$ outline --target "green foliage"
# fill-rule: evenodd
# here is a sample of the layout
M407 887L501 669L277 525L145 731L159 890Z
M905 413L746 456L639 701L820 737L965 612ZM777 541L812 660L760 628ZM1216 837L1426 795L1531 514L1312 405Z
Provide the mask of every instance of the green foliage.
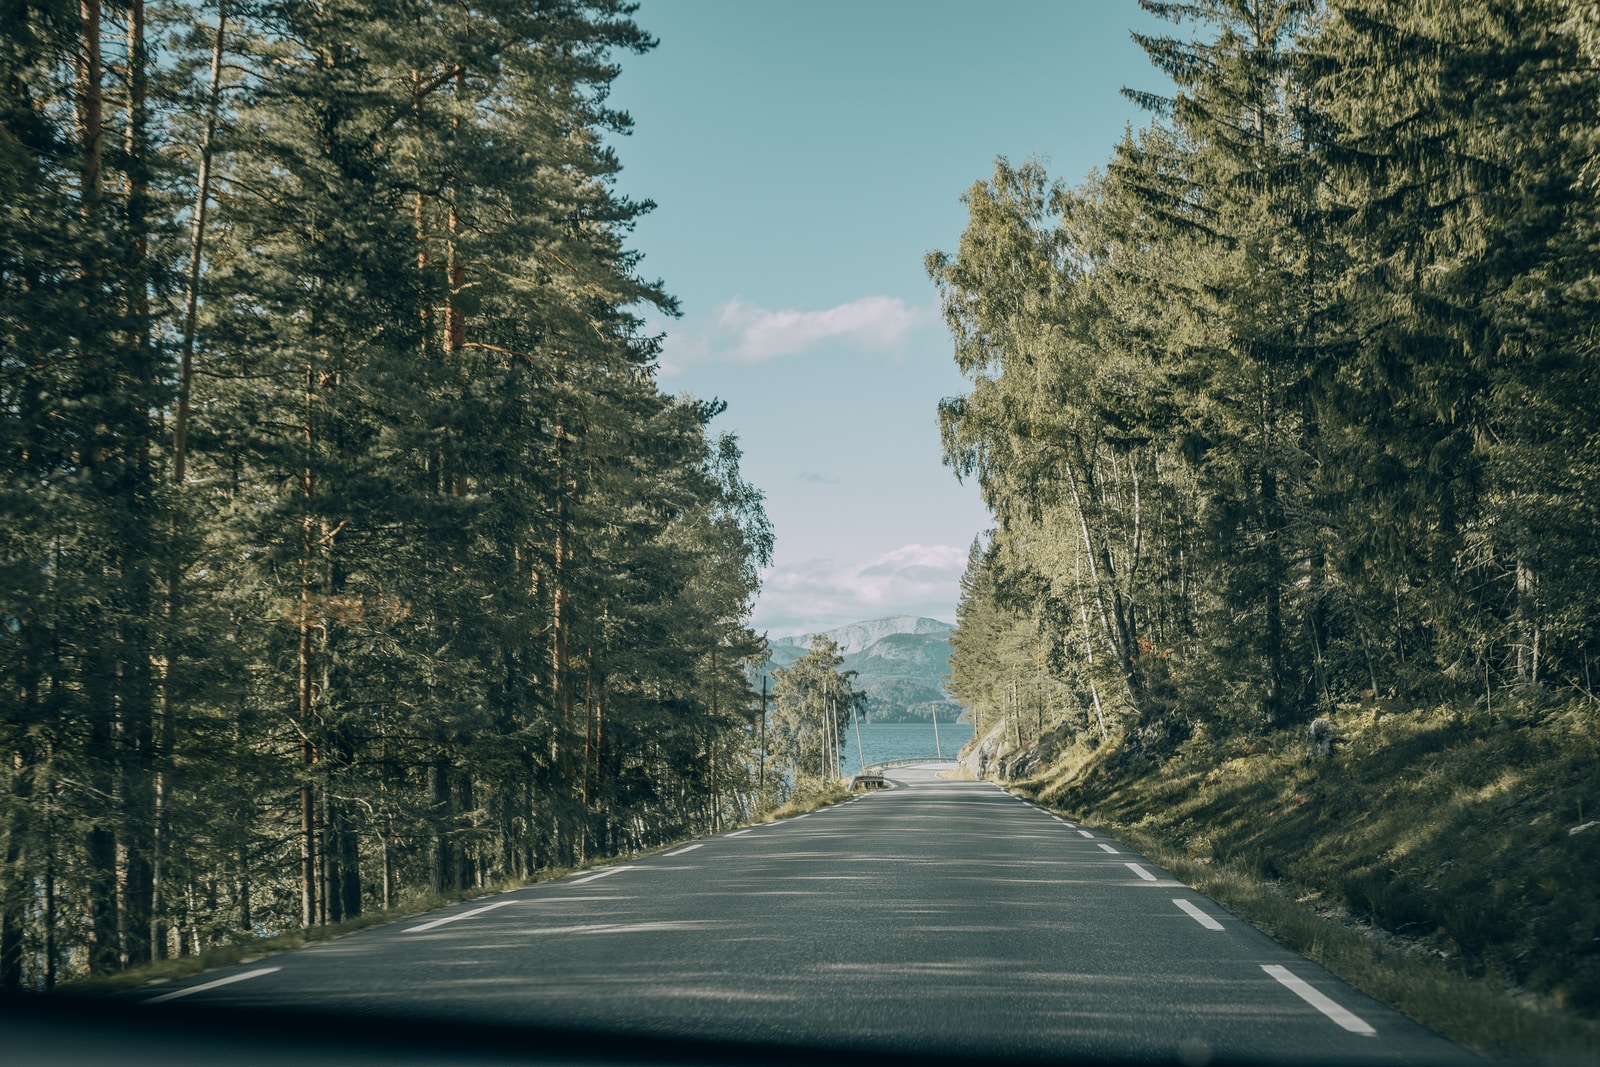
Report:
M773 671L775 706L770 715L768 749L785 770L790 789L801 795L831 788L838 781L844 750L844 733L855 714L865 714L868 693L853 688L855 672L838 670L844 659L838 644L824 634L814 635L810 650L788 667Z
M618 55L653 46L620 0L476 5L275 2L241 8L163 7L148 27L136 0L93 21L49 4L6 22L0 221L0 427L5 586L0 608L0 750L7 756L0 820L0 988L31 986L298 928L335 925L421 893L449 894L652 846L750 814L757 802L749 668L764 652L745 620L772 543L759 492L740 479L738 442L709 428L721 405L660 393L638 309L677 310L624 242L647 205L614 194L617 160L601 139L630 123L604 103ZM160 64L136 47L140 33L163 43Z
M1052 183L1039 165L997 162L993 178L966 193L971 219L957 252L927 257L970 391L940 405L946 459L960 477L976 477L998 523L987 548L973 557L956 644L953 690L987 710L1020 672L998 649L1035 643L1053 678L1084 707L1091 681L1109 733L1175 721L1246 732L1311 718L1362 694L1467 700L1509 685L1593 686L1588 652L1595 639L1596 489L1592 303L1575 295L1592 284L1594 196L1586 147L1593 135L1593 28L1558 2L1419 11L1382 0L1146 5L1197 30L1193 37L1138 38L1177 89L1148 128L1128 133L1102 173L1071 189Z
M1507 711L1593 699L1600 549L1595 277L1596 20L1589 5L1550 0L1411 5L1385 0L1145 2L1184 32L1135 38L1177 88L1170 98L1131 91L1155 116L1116 145L1105 171L1067 189L1037 165L997 161L993 177L968 191L969 222L956 253L927 257L969 390L940 404L946 463L979 483L997 527L974 547L963 586L950 689L971 709L990 763L1013 775L1064 745L1088 761L1076 787L1102 811L1193 813L1185 834L1217 836L1217 856L1333 895L1383 928L1438 938L1440 950L1594 1013L1592 959L1570 947L1590 940L1594 879L1563 867L1560 835L1531 809L1520 782L1573 790L1593 731L1587 711L1504 726ZM1366 701L1458 709L1350 731L1347 754L1368 769L1345 778L1255 756L1310 721ZM1475 758L1422 756L1459 743ZM1495 815L1522 836L1487 830Z

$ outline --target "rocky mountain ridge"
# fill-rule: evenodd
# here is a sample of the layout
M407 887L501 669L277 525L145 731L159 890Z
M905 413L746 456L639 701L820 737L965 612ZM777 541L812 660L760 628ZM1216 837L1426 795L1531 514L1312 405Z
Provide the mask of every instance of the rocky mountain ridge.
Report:
M936 715L940 722L954 721L963 709L946 694L942 683L949 670L951 624L924 617L895 616L854 623L822 632L842 647L844 655L843 669L857 671L856 686L868 692L867 720L887 722L926 722ZM809 650L812 633L768 640L771 653L770 670L791 665Z

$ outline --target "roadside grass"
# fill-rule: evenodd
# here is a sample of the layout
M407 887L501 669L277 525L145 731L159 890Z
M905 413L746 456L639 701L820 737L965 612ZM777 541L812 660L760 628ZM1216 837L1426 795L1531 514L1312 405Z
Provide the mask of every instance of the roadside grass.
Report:
M810 812L849 799L851 794L845 783L835 782L796 792L782 805L759 816L759 823L768 823Z
M585 869L627 861L628 856L612 856L574 867L555 867L539 871L532 880L504 880L449 893L420 893L407 896L390 909L368 909L359 917L323 926L285 931L272 936L205 948L199 953L140 964L109 975L81 978L65 982L58 988L65 993L97 995L121 993L180 980L213 969L248 963L276 954L343 937L358 931L401 921L453 904L483 898L557 879ZM786 803L741 825L759 825L806 813L850 798L850 792L842 785L835 784L794 795ZM669 850L693 839L686 838L635 853L639 857Z
M1301 729L1213 743L1200 726L1188 740L1159 756L1135 755L1115 746L1069 749L1039 775L1014 785L1046 804L1124 838L1183 880L1365 992L1386 1001L1442 1034L1489 1056L1595 1063L1600 1055L1600 826L1585 826L1600 809L1596 711L1586 703L1553 704L1531 698L1474 715L1449 708L1342 707L1334 719L1342 743L1328 760L1308 760Z

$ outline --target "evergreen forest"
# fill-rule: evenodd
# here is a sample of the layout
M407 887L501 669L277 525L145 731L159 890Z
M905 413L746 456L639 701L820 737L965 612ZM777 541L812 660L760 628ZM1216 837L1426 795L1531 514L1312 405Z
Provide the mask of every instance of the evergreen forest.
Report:
M985 763L1056 802L1142 827L1197 863L1231 863L1410 939L1475 975L1498 975L1590 1013L1600 1012L1594 842L1600 703L1600 68L1600 6L1588 0L1139 0L1161 30L1136 36L1168 92L1123 89L1148 113L1087 179L1069 185L1034 162L999 161L965 196L970 218L956 250L926 259L968 388L939 409L946 463L980 485L996 527L974 543L963 584L950 687L976 721Z
M282 931L330 924L422 896L483 887L670 841L746 814L755 802L759 708L748 681L763 644L746 622L772 538L759 493L740 478L738 443L710 427L721 405L661 391L642 309L677 310L625 242L647 204L616 194L614 140L631 121L606 103L619 59L654 46L622 0L318 0L13 0L0 14L0 753L0 990L31 989Z

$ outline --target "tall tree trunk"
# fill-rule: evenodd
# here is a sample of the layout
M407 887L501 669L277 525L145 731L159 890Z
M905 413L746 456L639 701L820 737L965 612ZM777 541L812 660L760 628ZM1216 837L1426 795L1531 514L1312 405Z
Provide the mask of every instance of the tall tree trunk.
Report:
M1267 688L1265 703L1266 718L1269 724L1279 721L1285 710L1285 692L1284 627L1282 615L1282 592L1286 582L1285 559L1282 541L1287 532L1276 474L1264 463L1259 478L1265 538L1265 573L1263 577L1264 617L1264 652Z
M177 395L174 422L172 479L175 485L182 487L186 477L188 430L200 284L205 248L214 142L220 104L221 81L227 26L226 0L220 0L211 58L205 116L200 144L195 197L192 213L187 267Z
M52 780L47 785L45 820L45 856L41 897L41 918L44 964L44 986L47 991L53 989L57 982L59 954L57 944L58 907L56 877L57 862L54 817L54 795L58 785Z
M572 835L567 821L573 796L574 777L571 766L572 700L569 660L569 616L565 566L569 551L567 526L566 485L565 427L559 420L555 428L554 539L550 579L552 614L551 637L551 693L556 722L554 732L553 771L558 777L554 824L570 849Z
M0 994L18 993L23 989L23 937L27 917L33 903L26 868L27 815L31 812L29 778L32 772L20 751L10 756L6 777L10 802L4 825L4 866L0 868ZM21 703L30 704L30 691L24 691Z
M160 571L153 516L141 513L150 505L140 502L144 494L135 490L133 522L129 523L124 581L128 584L128 610L123 635L124 682L120 771L123 814L119 845L121 953L126 963L144 962L152 957L152 854L154 850L155 786L153 762L155 694L152 654L158 647L149 634L156 602L152 580ZM131 0L127 16L128 96L125 137L128 198L125 215L131 264L127 274L127 311L132 327L130 346L139 386L154 393L159 375L152 348L148 275L148 145L146 105L147 92L144 0ZM138 438L130 442L136 487L155 487L149 444L154 438L154 428L137 415L132 429Z
M431 857L430 887L433 893L443 893L455 887L455 869L452 840L448 830L453 815L450 772L442 754L435 756L428 768L429 803L434 826L431 844Z
M301 914L303 926L308 928L315 924L317 912L317 866L314 807L315 797L311 775L316 756L313 735L312 591L310 581L311 519L303 519L302 562L299 608L297 704L301 743L302 779L300 789ZM310 474L304 476L309 497Z
M360 841L358 833L350 826L350 811L346 808L342 822L339 841L341 908L343 918L348 919L359 917L362 912L362 882L360 874Z
M97 975L113 969L118 965L116 882L116 843L110 806L116 793L116 757L115 622L98 612L89 623L98 632L82 636L95 647L83 659L83 692L89 724L85 751L92 816L85 840L86 927L89 970ZM98 0L81 0L79 8L81 38L76 71L76 111L80 144L80 202L82 214L93 230L99 218L102 171L103 104L101 49L101 15ZM110 354L100 350L106 338L93 335L95 307L85 308L86 336L81 339L86 392L109 393ZM87 300L98 303L97 284L102 272L94 258L87 254L80 265ZM99 443L88 450L87 466L99 467L116 461L107 440L108 428L98 428ZM106 581L108 567L100 566L94 580ZM107 478L102 471L92 482Z

